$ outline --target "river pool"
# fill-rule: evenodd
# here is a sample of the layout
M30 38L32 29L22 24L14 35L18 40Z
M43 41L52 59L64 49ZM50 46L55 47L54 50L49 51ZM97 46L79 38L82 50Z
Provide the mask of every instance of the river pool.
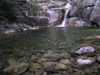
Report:
M1 34L0 37L0 70L1 70L7 66L8 66L7 60L11 58L15 59L17 61L21 58L25 57L25 60L21 60L21 61L30 62L30 59L31 55L41 55L46 52L51 51L59 53L65 52L69 53L75 48L81 44L88 43L86 44L90 44L94 46L98 46L99 48L100 44L100 40L94 40L90 41L92 40L86 41L82 40L83 37L98 35L100 35L100 29L98 28L82 28L66 27L55 27L51 28L46 28L35 30L26 31L13 33L5 34Z

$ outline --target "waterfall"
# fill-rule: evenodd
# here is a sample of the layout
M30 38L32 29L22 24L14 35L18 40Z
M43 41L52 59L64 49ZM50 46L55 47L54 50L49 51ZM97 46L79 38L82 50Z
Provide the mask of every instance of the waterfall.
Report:
M66 20L69 10L66 10L64 17L64 19L61 25L63 28L66 24L66 22L67 18Z

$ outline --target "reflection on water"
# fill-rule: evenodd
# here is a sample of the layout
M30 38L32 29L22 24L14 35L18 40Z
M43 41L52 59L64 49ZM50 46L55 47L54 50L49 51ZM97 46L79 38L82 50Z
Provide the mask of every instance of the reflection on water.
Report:
M14 33L8 34L0 35L0 56L1 54L0 58L1 60L0 62L4 62L5 63L1 64L5 66L6 62L7 59L11 58L15 58L16 60L19 59L19 58L24 56L29 57L33 54L41 55L42 52L50 51L61 52L69 52L74 48L80 45L80 44L87 43L94 45L99 45L92 42L95 42L93 41L82 41L82 37L90 36L95 35L100 35L100 29L92 28L77 28L65 27L61 27L59 28L55 27L53 28L47 28L36 30L21 32ZM2 68L1 66L0 69Z

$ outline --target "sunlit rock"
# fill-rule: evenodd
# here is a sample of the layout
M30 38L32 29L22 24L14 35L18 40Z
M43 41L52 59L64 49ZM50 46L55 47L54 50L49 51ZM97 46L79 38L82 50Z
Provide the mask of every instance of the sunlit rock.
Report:
M65 64L59 63L56 65L55 64L55 68L58 69L64 70L68 68L67 67Z
M92 36L84 37L83 40L91 40L100 39L100 38L99 34L98 36L94 35L96 36Z
M94 53L95 52L95 48L94 48L91 46L86 46L79 48L76 52L75 50L75 54L83 54L90 53Z
M60 60L60 63L67 65L70 65L71 63L72 62L68 59L62 59L64 60Z
M77 68L81 68L79 69L84 68L92 64L96 61L96 59L92 57L82 56L80 56L76 59L74 67L75 66Z
M26 70L29 66L29 64L27 63L18 63L20 64L12 65L2 70L5 72L8 72L12 74L13 75L18 75L26 71Z
M71 26L82 27L87 27L92 26L89 20L88 21L88 22L80 18L74 17L73 17L69 19L68 24L67 26Z

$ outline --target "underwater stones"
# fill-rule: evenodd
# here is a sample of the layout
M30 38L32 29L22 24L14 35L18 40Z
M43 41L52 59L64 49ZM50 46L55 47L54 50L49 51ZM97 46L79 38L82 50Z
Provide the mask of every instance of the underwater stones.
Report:
M83 40L91 40L100 39L100 35L96 36L97 35L93 36L84 37Z
M97 60L100 64L100 56L99 57L98 55Z
M44 63L40 64L44 66L44 68L50 67L49 66L57 64L57 62L42 62Z
M83 56L79 56L76 60L75 65L76 68L80 68L80 69L88 66L92 64L96 61L96 59L92 57Z
M15 59L10 59L6 61L10 64L8 65L15 65L16 63Z
M60 63L67 65L70 65L71 63L72 62L68 59L62 59L64 60L60 60Z
M39 69L44 68L37 63L32 63L30 66L30 71L35 72Z
M40 75L45 71L43 70L39 70L35 72L35 75Z
M67 68L67 66L65 64L59 63L55 65L56 70L57 69L66 70Z
M75 50L75 54L83 54L90 53L94 53L95 51L95 49L91 46L86 46L79 48L76 52Z
M45 68L45 71L50 72L51 72L55 73L59 71L55 68L55 65L50 65L52 66L47 66L49 67Z
M38 56L34 55L33 56L32 54L31 59L33 62L38 62Z
M20 64L12 65L2 70L5 72L8 72L14 75L18 75L26 71L26 70L29 66L29 64L27 63L18 63Z

